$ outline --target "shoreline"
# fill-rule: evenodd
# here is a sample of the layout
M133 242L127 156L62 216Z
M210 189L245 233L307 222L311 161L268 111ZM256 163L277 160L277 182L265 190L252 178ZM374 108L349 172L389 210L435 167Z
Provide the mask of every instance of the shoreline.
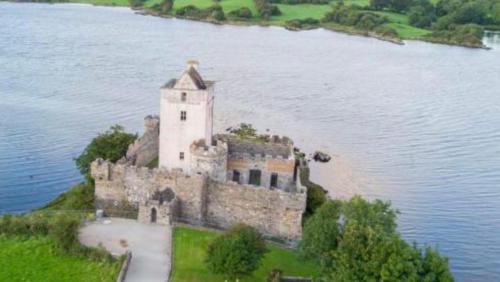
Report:
M19 3L53 4L72 4L96 6L109 7L116 7L127 8L138 15L159 17L162 18L168 18L181 19L193 21L209 23L217 25L250 26L258 26L267 27L272 26L281 27L290 31L304 31L316 29L322 29L354 36L359 36L377 39L378 40L399 45L405 45L405 40L419 41L434 44L463 47L471 49L478 49L489 50L493 48L483 45L474 45L455 42L450 42L443 39L435 38L405 38L385 36L371 31L361 30L346 26L321 23L317 26L304 28L293 28L289 27L285 24L279 24L275 22L260 22L238 21L228 19L223 21L190 17L185 17L174 15L167 15L161 14L150 8L143 7L138 9L127 6L103 3L99 4L87 2L49 2L26 1L22 0L18 1L14 0L0 0L0 2ZM491 30L489 29L485 29L485 33ZM490 31L495 31L494 29Z

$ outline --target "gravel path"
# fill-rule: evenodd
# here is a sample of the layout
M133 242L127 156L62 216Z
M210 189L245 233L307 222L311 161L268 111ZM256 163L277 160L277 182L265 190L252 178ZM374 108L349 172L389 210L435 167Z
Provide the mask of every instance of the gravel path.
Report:
M84 226L80 231L80 241L84 244L90 246L97 246L100 242L109 251L114 255L122 254L129 250L132 252L132 257L125 281L130 282L148 282L159 281L163 282L167 281L170 271L171 261L171 245L172 231L170 226L138 223L136 220L113 218L108 218L100 222L91 223Z

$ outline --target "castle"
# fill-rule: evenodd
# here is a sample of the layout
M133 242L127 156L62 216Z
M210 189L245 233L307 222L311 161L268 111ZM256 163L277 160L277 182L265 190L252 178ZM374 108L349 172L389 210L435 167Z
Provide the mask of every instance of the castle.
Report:
M122 211L127 211L135 215L140 222L167 224L177 221L220 228L226 228L235 223L244 223L255 227L266 236L294 240L300 238L302 215L306 206L306 188L300 184L292 141L286 137L270 136L266 138L246 138L232 134L213 134L213 111L215 95L215 82L203 80L198 71L198 62L189 61L187 68L178 79L172 79L161 88L160 117L148 115L145 119L145 133L129 147L127 154L115 164L101 159L92 162L91 173L95 180L96 206L107 214L115 215ZM158 159L158 168L146 167Z

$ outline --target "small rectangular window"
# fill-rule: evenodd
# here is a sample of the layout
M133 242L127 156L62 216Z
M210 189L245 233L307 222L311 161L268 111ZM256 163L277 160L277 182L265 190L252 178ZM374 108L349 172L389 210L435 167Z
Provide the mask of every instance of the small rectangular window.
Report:
M270 186L276 188L277 188L278 184L278 174L276 173L272 173L271 176Z
M180 116L180 120L182 121L186 121L187 117L187 112L185 111L181 111Z
M233 174L232 181L239 183L240 179L240 172L237 170L233 170Z
M184 102L186 101L187 97L187 93L183 92L181 94L181 101Z
M180 152L179 157L180 160L184 160L184 152Z

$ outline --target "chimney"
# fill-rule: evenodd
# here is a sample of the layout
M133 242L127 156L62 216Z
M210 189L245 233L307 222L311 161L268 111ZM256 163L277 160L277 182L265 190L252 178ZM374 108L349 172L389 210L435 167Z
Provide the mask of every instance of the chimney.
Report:
M188 70L191 66L192 67L196 70L198 69L199 62L196 60L188 60L187 63L187 68Z

